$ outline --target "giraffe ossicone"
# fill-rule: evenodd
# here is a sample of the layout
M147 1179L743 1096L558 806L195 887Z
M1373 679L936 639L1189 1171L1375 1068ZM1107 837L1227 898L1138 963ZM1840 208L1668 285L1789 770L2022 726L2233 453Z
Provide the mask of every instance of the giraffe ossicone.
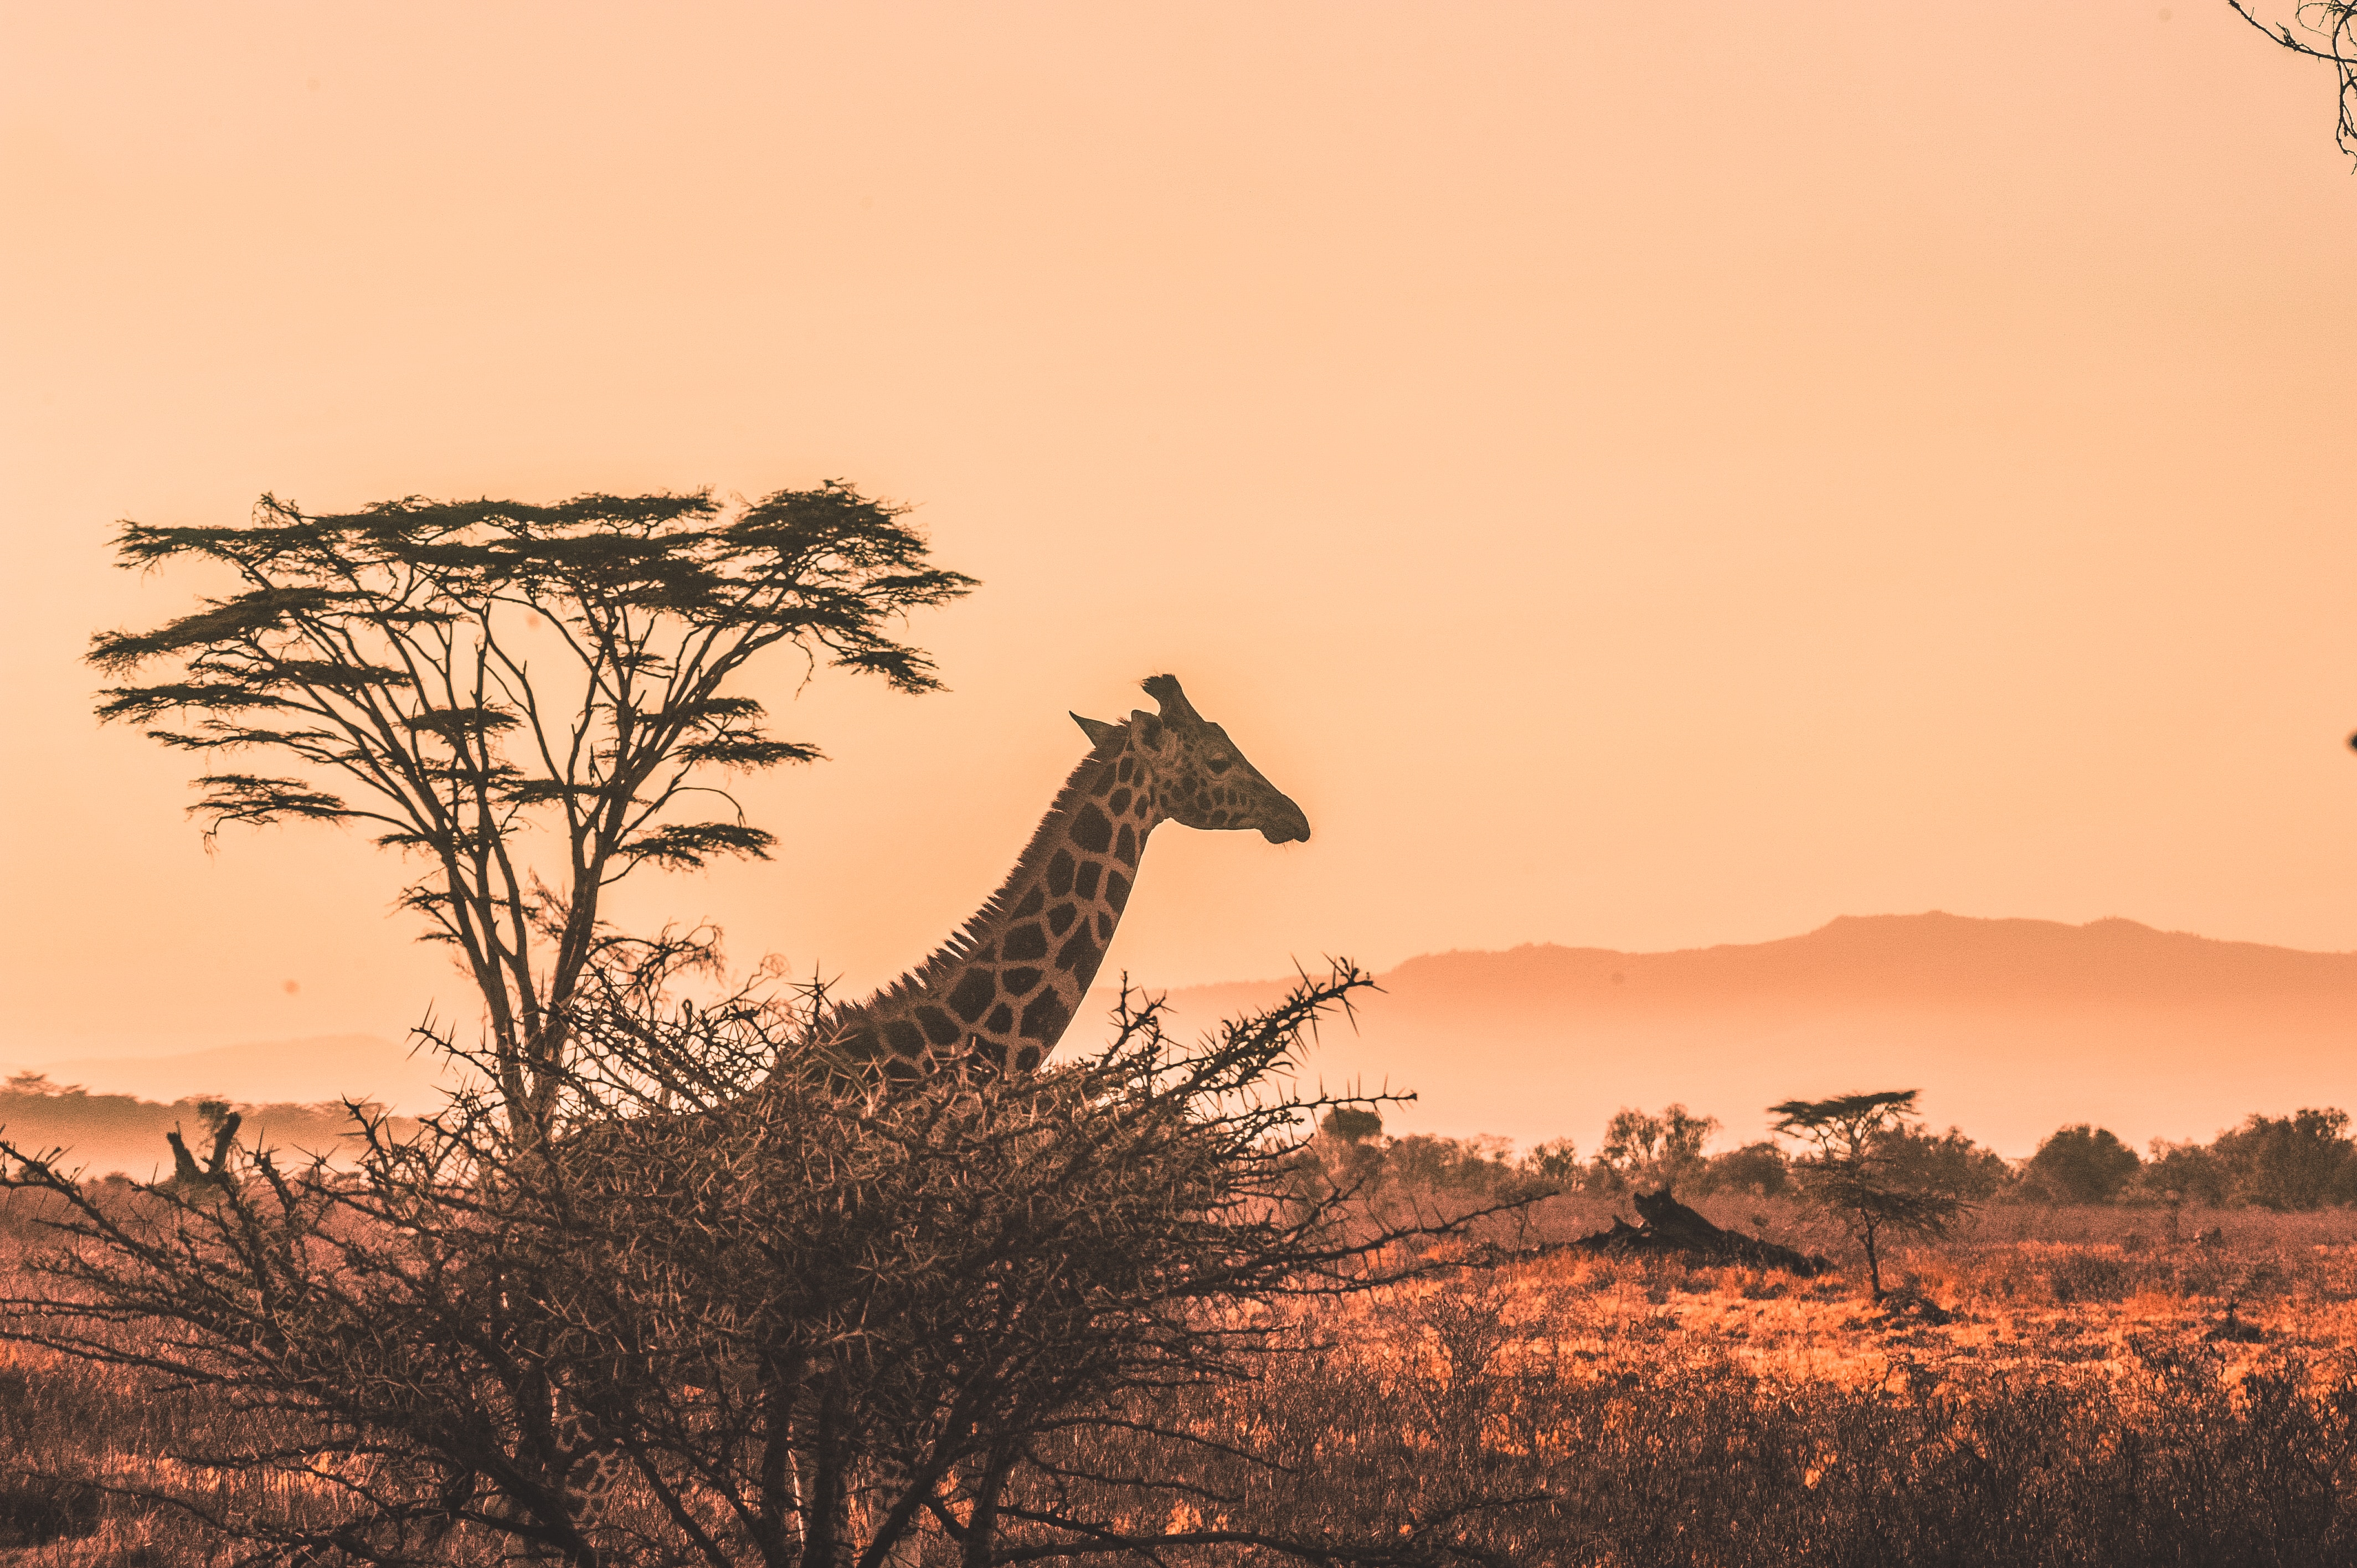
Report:
M1141 683L1159 709L1111 723L1072 715L1091 743L1000 889L930 960L865 1001L834 1011L822 1026L836 1054L894 1079L915 1080L945 1071L970 1078L1033 1070L1044 1061L1075 1015L1132 895L1148 834L1166 821L1206 831L1257 831L1273 844L1306 841L1311 834L1306 813L1247 760L1221 726L1196 713L1175 676L1158 673Z

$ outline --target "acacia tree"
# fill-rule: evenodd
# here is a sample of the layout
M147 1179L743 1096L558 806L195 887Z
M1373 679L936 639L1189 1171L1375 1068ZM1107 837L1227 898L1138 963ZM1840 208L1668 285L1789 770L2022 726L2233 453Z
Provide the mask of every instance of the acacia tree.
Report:
M930 564L925 542L895 508L833 480L815 490L781 490L729 512L709 493L579 497L550 506L403 499L348 513L315 514L265 494L246 526L160 527L125 521L114 543L125 568L204 562L229 569L238 586L154 630L101 633L88 657L117 677L166 666L167 678L109 688L98 710L102 719L143 724L157 741L212 757L260 752L296 772L218 770L196 779L209 842L228 822L323 822L359 824L425 864L399 900L426 919L429 939L449 943L484 1000L487 1058L511 1132L544 1133L565 1079L568 1004L598 948L603 891L641 865L697 868L717 854L764 856L772 836L749 823L710 775L817 759L815 747L767 734L761 703L729 687L753 657L777 645L916 693L940 685L924 652L887 634L892 621L968 592L974 580ZM525 859L526 833L548 829L558 851L542 865ZM725 809L699 816L685 808L707 798Z
M1865 1251L1874 1299L1883 1299L1878 1269L1878 1243L1886 1232L1938 1237L1974 1205L1934 1179L1909 1148L1918 1090L1846 1095L1821 1101L1789 1101L1769 1107L1772 1131L1813 1144L1813 1151L1793 1161L1791 1167L1806 1195L1840 1218Z
M2339 145L2357 160L2357 0L2303 0L2293 7L2300 30L2286 23L2263 22L2239 0L2227 0L2231 7L2248 23L2283 48L2299 56L2325 62L2333 67L2338 87L2336 139Z

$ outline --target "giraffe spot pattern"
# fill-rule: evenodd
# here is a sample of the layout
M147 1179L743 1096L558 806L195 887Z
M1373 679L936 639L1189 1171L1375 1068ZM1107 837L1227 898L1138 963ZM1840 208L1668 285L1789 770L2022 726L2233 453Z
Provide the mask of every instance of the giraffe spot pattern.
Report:
M1079 866L1073 881L1074 889L1082 898L1093 898L1096 893L1100 875L1103 868L1100 863L1092 860L1082 863Z
M1028 1072L1037 1068L1042 1058L1043 1052L1037 1047L1026 1046L1016 1053L1014 1059L1017 1069Z
M1118 839L1114 845L1114 855L1126 865L1135 866L1137 860L1137 843L1132 826L1125 822L1121 827Z
M1037 923L1027 922L1015 928L1007 933L1001 945L1002 955L1008 961L1029 961L1044 957L1049 950L1046 935Z
M1070 891L1074 878L1075 865L1073 858L1068 851L1060 848L1051 860L1048 868L1046 882L1049 896L1060 898Z
M916 1058L924 1054L925 1041L922 1033L915 1023L907 1019L892 1019L885 1022L882 1026L885 1037L894 1054L904 1058Z
M915 1016L927 1039L935 1047L948 1046L963 1032L946 1012L940 1007L928 1005L917 1008Z
M982 966L967 970L947 999L950 1007L968 1025L974 1024L989 1006L996 993L996 980L992 971Z
M1109 943L1114 928L1114 917L1108 912L1100 911L1096 917L1096 924L1098 931L1098 939L1101 944Z
M1135 760L1134 757L1125 752L1118 764L1115 778L1119 783L1127 784L1132 780L1135 768Z
M1127 814L1133 798L1132 791L1125 787L1114 789L1107 803L1108 810L1116 816Z
M1010 918L1022 919L1039 912L1045 905L1045 895L1040 887L1035 886L1028 889L1017 905L1010 913Z
M1056 961L1058 968L1075 972L1084 981L1092 976L1101 955L1087 929L1083 928L1073 934L1059 952Z
M1011 1007L1003 1002L993 1010L985 1026L989 1033L1003 1036L1011 1031L1014 1026L1014 1016Z
M1020 1031L1023 1036L1046 1043L1058 1037L1069 1018L1069 1012L1057 993L1052 989L1043 992L1027 1006L1022 1016Z
M1028 966L1009 969L1003 974L1002 983L1007 994L1019 997L1029 992L1040 980L1042 970Z
M1076 907L1069 902L1055 907L1048 915L1048 925L1051 934L1060 937L1071 927L1077 916Z
M1103 854L1113 842L1113 825L1094 802L1084 804L1075 818L1071 832L1071 841L1091 853Z
M1124 909L1130 889L1130 882L1119 872L1110 872L1106 878L1105 886L1105 901L1116 913Z

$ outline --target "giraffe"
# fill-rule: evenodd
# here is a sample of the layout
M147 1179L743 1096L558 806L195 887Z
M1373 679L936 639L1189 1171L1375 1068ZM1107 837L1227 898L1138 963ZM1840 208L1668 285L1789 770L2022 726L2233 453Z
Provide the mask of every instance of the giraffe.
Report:
M1198 715L1174 676L1160 673L1141 683L1161 710L1113 724L1072 715L1091 743L1001 888L929 960L865 1001L836 1011L826 1026L837 1052L897 1081L912 1082L942 1070L985 1076L1036 1069L1058 1043L1094 977L1132 893L1147 836L1165 821L1210 831L1257 830L1272 844L1306 841L1311 832L1305 813L1245 759L1221 726Z
M1141 682L1159 712L1135 711L1117 724L1072 715L1090 743L1002 886L930 959L863 1001L823 1014L817 1036L833 1060L895 1092L925 1092L927 1084L959 1086L1039 1069L1074 1018L1132 895L1147 836L1166 821L1205 831L1257 831L1272 844L1308 841L1311 832L1306 814L1245 758L1222 728L1196 713L1176 678L1166 672ZM584 1412L558 1389L553 1400L562 1489L576 1526L593 1529L623 1470L621 1454L594 1432ZM911 1537L886 1558L892 1568L912 1568L919 1547Z

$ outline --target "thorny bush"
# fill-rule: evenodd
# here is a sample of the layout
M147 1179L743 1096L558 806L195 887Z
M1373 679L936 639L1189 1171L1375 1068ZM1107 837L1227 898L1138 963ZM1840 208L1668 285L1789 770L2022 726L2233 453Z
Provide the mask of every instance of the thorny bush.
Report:
M1304 1188L1297 1150L1316 1108L1285 1088L1307 1030L1367 981L1348 966L1192 1047L1171 1041L1154 1005L1122 1004L1115 1040L1100 1054L1034 1075L892 1091L825 1050L805 1011L748 989L703 1005L671 1002L670 972L701 954L694 940L605 964L573 1020L582 1048L555 1137L513 1136L496 1100L465 1094L405 1142L371 1120L358 1170L294 1167L223 1140L199 1179L106 1199L36 1152L7 1147L6 1186L43 1197L55 1242L5 1307L0 1336L210 1396L242 1417L178 1451L180 1480L145 1492L274 1561L458 1562L512 1552L570 1563L882 1563L923 1550L974 1564L1248 1539L1298 1554L1282 1520L1239 1534L1103 1507L1104 1489L1189 1496L1204 1444L1187 1391L1251 1383L1304 1303L1389 1286L1441 1269L1422 1244L1486 1213L1347 1228L1345 1191ZM1368 1562L1426 1561L1421 1540L1319 1529L1308 1550ZM1240 1463L1273 1463L1224 1438L1212 1444ZM231 1483L259 1472L285 1483L260 1493ZM1138 1471L1125 1444L1144 1442L1162 1457Z

